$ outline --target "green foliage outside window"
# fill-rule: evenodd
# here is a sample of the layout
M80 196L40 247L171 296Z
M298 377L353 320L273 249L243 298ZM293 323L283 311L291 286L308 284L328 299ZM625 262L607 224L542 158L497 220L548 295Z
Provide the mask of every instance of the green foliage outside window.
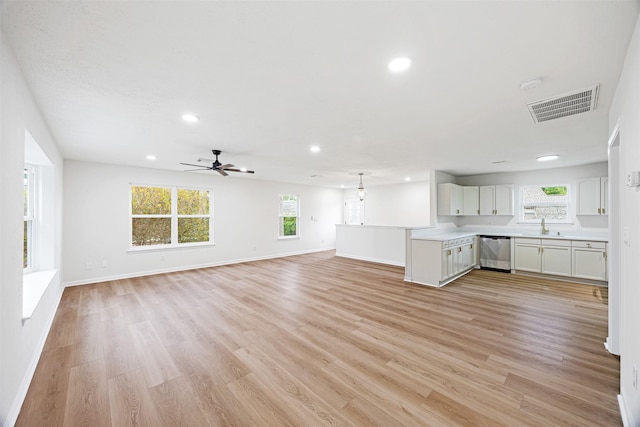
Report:
M567 193L567 187L565 186L556 186L552 187L542 187L542 191L547 195L566 195Z
M172 224L177 223L177 243L210 242L210 199L208 190L176 189L161 187L131 186L132 212L132 246L159 245L167 245L172 244ZM173 212L172 201L173 194L177 194L177 213Z
M297 218L295 217L285 217L281 220L283 220L283 235L286 236L296 236L297 234Z

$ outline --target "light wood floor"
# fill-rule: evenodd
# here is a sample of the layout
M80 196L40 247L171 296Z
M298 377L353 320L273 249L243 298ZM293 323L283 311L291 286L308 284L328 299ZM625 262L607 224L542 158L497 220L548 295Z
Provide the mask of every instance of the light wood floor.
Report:
M439 290L403 282L403 269L334 257L332 251L317 254L109 282L66 289L17 424L21 426L210 426L313 426L317 425L442 426L621 426L617 402L619 362L602 347L607 333L607 289L603 288L478 270Z

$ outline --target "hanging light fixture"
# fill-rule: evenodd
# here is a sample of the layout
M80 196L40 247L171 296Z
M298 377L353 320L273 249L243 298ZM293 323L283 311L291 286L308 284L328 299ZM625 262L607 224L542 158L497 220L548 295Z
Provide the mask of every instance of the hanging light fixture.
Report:
M363 185L362 179L363 173L359 173L360 178L359 185L357 191L357 195L360 201L363 201L365 197L366 193L366 191Z

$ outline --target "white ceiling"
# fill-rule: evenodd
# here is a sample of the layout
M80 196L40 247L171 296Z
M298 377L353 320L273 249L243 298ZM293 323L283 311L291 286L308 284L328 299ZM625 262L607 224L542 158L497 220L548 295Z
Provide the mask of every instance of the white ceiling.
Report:
M425 179L430 168L464 175L576 165L605 161L609 110L639 8L638 1L255 1L4 1L1 25L64 158L177 170L185 169L178 162L195 162L198 157L210 157L211 148L222 149L221 161L257 170L254 176L237 174L224 178L213 172L212 179L264 179L336 187L357 185L356 172L366 171L365 186ZM601 86L596 111L535 125L526 104L597 83ZM413 67L403 74L390 74L385 65L398 54L413 58ZM526 92L519 88L522 81L542 77L543 86ZM534 160L537 155L559 153L560 160L542 165ZM202 117L198 124L183 123L180 115L188 110ZM321 153L311 154L310 145L320 145ZM156 162L146 161L146 154L156 154Z

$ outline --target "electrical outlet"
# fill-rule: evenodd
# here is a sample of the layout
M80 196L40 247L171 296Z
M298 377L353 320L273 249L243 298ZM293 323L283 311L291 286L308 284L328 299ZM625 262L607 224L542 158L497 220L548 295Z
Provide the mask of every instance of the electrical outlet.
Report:
M637 378L638 374L637 369L637 367L634 363L633 368L633 387L636 391L637 389Z

